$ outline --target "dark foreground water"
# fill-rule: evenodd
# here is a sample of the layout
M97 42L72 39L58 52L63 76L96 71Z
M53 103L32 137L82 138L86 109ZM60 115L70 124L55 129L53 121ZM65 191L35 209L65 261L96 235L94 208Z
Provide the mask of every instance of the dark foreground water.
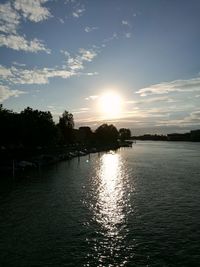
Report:
M42 170L29 173L25 179L1 184L0 211L0 266L5 267L9 266L22 267L70 266L109 267L134 266L200 266L200 143L192 143L142 142L135 145L130 149L122 149L114 153L105 153L82 157L79 162L77 158Z

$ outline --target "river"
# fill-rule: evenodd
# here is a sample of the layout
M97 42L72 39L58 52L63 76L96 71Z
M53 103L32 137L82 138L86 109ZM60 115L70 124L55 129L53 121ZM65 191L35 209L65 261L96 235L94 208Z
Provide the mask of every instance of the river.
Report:
M1 184L0 209L0 266L31 267L63 266L86 267L172 266L198 266L200 262L200 251L199 247L200 229L200 143L174 142L148 142L135 143L132 148L124 148L107 153L93 154L63 162L49 167L27 173L25 178L14 180ZM5 181L6 177L0 179Z

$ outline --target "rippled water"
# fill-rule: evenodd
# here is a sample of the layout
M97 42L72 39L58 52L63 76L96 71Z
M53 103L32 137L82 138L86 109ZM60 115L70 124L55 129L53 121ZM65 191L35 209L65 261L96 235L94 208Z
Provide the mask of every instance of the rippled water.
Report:
M200 266L200 251L199 247L200 233L200 143L171 142L139 142L131 149L121 149L115 152L96 154L69 161L27 174L25 179L1 183L0 212L0 266L81 266L97 267L144 266Z

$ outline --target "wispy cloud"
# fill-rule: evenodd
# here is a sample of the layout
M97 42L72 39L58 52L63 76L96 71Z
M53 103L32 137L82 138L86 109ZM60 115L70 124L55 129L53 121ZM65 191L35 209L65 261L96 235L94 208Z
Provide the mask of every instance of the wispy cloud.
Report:
M195 127L200 125L200 110L194 110L196 111L192 111L191 113L180 119L163 120L159 121L157 124L157 126L175 126L180 125L182 127L189 126L193 126Z
M122 20L122 25L129 27L127 28L132 28L131 24L126 20Z
M95 100L100 96L96 95L92 95L87 97L84 99L88 101L91 100Z
M81 48L80 47L78 54L74 55L76 56L71 56L69 52L65 51L65 55L66 55L68 59L67 60L68 67L73 71L77 71L83 69L84 67L84 62L90 62L97 56L97 52L91 49L92 50L88 50Z
M189 116L184 118L184 122L192 123L196 125L196 124L200 125L200 110L195 110L197 111L193 111Z
M61 24L64 24L65 23L64 19L60 18L57 19L59 20Z
M88 27L85 27L84 31L88 33L98 29L98 27L92 27L86 26Z
M46 51L44 52L49 53L51 52L50 49L46 48L44 44L39 40L36 38L30 41L26 40L24 36L14 35L2 35L4 34L0 35L0 47L4 46L11 49L19 51L20 50L28 52L33 52L35 53L39 51Z
M83 3L83 1L79 0L65 0L64 3L65 5L69 5L68 6L69 11L71 8L71 13L72 11L71 15L76 19L80 18L84 13L86 11L85 7Z
M24 67L27 65L23 63L19 63L15 61L13 62L12 63L12 64L17 66Z
M51 14L47 8L42 5L49 1L50 0L15 0L14 3L14 8L20 12L24 18L26 18L30 20L30 21L37 22L48 19L50 16L51 18Z
M200 78L198 77L196 78L185 80L177 80L169 82L160 83L158 84L152 85L148 87L143 88L137 91L136 93L142 96L146 96L156 94L165 94L173 92L189 92L200 91Z
M130 37L131 39L132 33L130 31L132 27L130 23L126 20L122 20L122 25L126 27L126 30L130 30L124 34L125 37L129 39Z
M78 18L83 15L84 11L85 13L85 8L83 7L79 8L77 8L72 14L74 18Z
M49 82L49 78L60 77L65 79L70 77L75 74L74 73L66 70L58 69L45 68L41 69L32 69L32 70L13 67L12 66L9 70L1 66L0 71L0 78L4 78L4 82L8 82L14 84L46 84Z
M177 101L177 100L171 98L167 96L161 96L159 97L143 98L139 100L131 100L125 101L125 104L132 104L136 105L145 104L151 104L156 102L157 103L162 102L169 103L173 103Z
M80 47L79 52L81 54L81 58L84 62L85 61L91 62L93 59L94 58L98 55L97 54L94 50L88 50L81 48Z
M46 53L50 53L50 50L46 48L42 41L41 41L36 38L32 40L27 40L25 35L21 36L18 32L22 18L25 18L34 22L39 22L46 19L50 17L51 15L47 8L41 6L48 1L46 0L14 0L16 1L11 1L4 4L0 4L0 47L4 46L11 49L19 51L19 50L28 52L32 52L45 51Z
M117 33L113 33L112 36L109 37L104 39L102 43L102 47L106 47L107 43L108 43L114 40L119 38Z
M20 16L12 7L10 2L4 4L0 4L0 32L3 32L7 34L16 34L17 29L20 23Z
M124 20L122 20L122 24L124 25L128 25L128 21Z
M82 108L72 110L73 114L79 114L88 113L90 110L90 108L86 107Z
M61 51L67 58L67 64L61 67L49 68L41 68L27 69L22 66L18 66L16 65L9 68L0 65L0 77L4 83L17 84L45 84L49 83L49 79L52 78L59 77L65 79L69 78L72 76L87 75L89 76L98 74L95 72L83 73L79 71L84 69L84 62L90 62L96 57L97 53L93 50L88 50L80 48L77 54L73 58L68 51Z
M11 69L9 69L1 65L0 66L0 74L1 80L5 80L11 76L12 76L12 72Z
M0 85L0 102L2 102L6 100L11 97L17 97L22 94L26 94L25 93L24 91L16 90L11 90L8 86Z
M128 32L126 33L125 34L126 39L127 38L131 38L131 34L132 33Z

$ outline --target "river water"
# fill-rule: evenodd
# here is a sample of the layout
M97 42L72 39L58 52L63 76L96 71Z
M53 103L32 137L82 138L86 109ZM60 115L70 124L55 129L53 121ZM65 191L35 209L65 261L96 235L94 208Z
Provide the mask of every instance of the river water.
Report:
M199 266L200 258L200 143L168 142L139 142L131 148L121 149L115 152L95 154L60 163L56 165L29 173L25 179L11 181L5 184L1 184L0 209L0 266L4 267L11 266L20 267L45 266L104 267L155 266Z

